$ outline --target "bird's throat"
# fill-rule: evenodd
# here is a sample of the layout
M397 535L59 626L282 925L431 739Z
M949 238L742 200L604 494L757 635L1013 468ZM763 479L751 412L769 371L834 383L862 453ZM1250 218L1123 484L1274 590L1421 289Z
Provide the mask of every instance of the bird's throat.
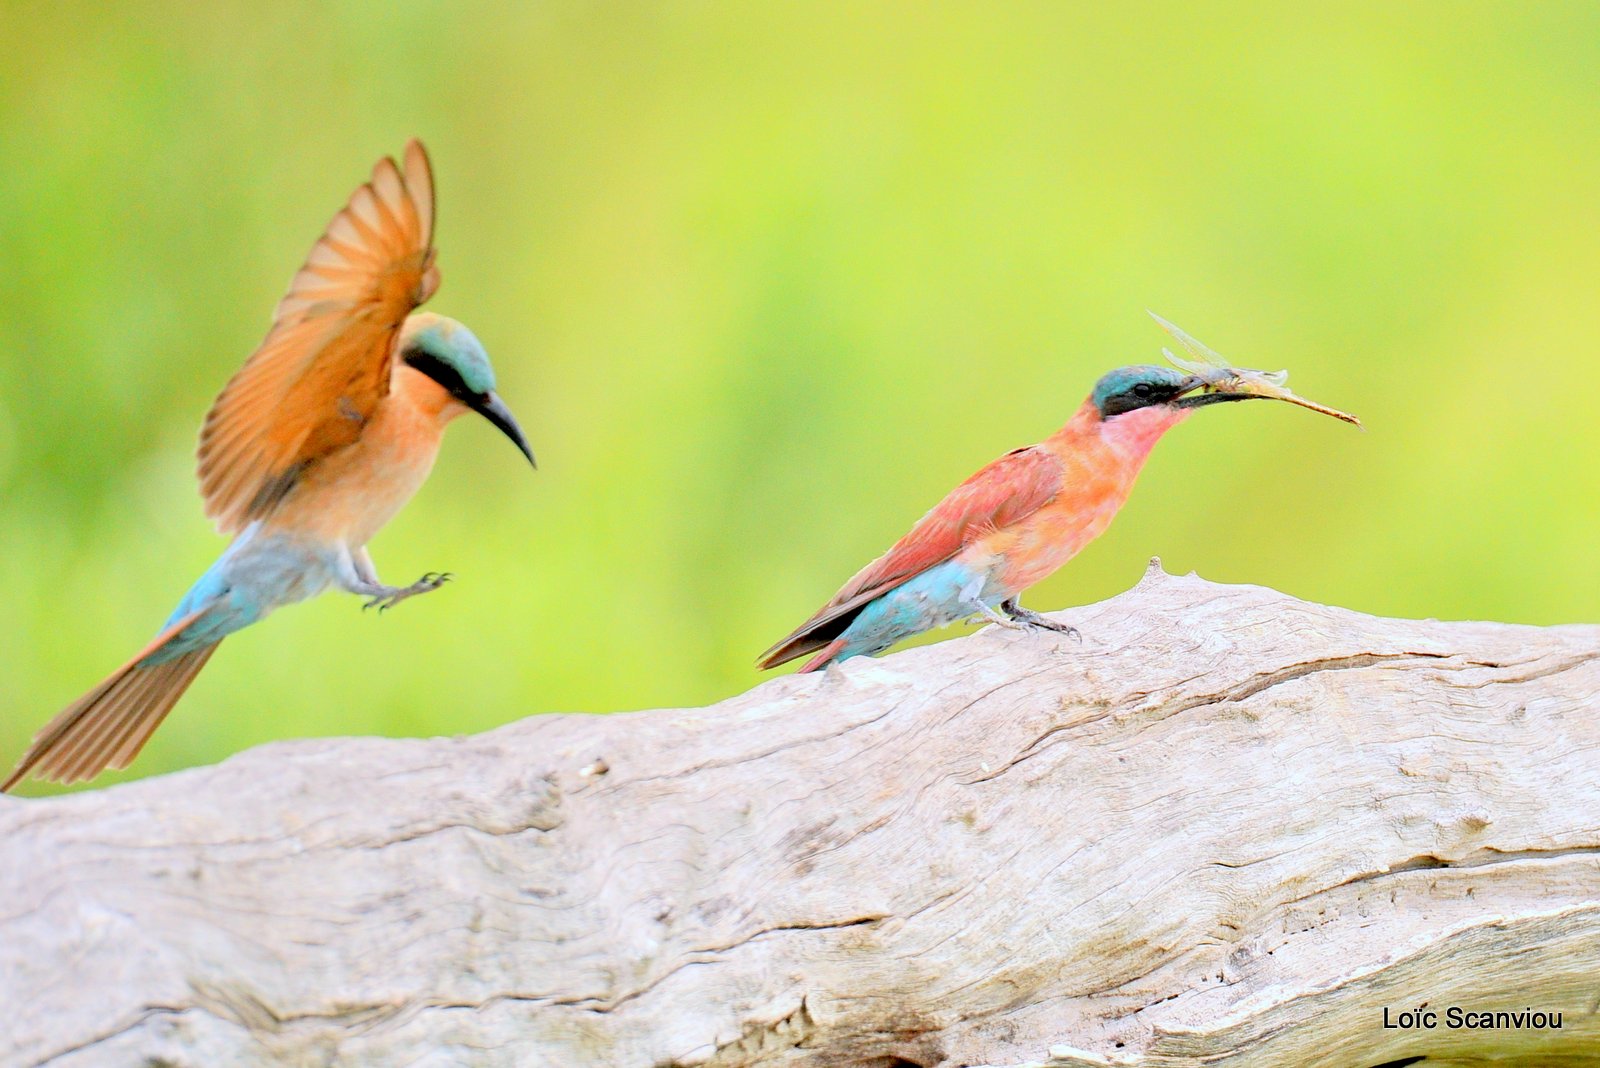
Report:
M1191 411L1164 405L1153 405L1116 416L1101 423L1099 429L1101 438L1134 464L1142 464L1156 443L1167 430L1187 418Z
M460 415L468 411L467 407L431 378L404 364L397 364L391 382L391 396L399 402L432 419L441 428Z

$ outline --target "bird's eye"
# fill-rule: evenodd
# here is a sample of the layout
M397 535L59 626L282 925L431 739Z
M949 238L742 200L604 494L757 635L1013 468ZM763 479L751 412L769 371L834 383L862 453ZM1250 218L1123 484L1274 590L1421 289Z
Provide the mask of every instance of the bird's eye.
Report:
M1152 386L1148 383L1137 383L1133 388L1134 395L1142 398L1146 398L1150 396L1152 392Z

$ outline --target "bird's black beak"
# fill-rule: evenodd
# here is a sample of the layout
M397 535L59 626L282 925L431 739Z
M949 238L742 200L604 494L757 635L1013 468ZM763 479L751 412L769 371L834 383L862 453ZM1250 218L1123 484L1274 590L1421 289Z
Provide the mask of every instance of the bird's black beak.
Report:
M498 396L491 392L473 400L470 406L506 435L526 457L536 470L537 464L533 453L513 415Z
M1219 403L1259 398L1262 395L1245 392L1195 392L1206 385L1204 379L1197 375L1191 375L1180 385L1177 397L1172 403L1174 407L1182 409L1193 409Z

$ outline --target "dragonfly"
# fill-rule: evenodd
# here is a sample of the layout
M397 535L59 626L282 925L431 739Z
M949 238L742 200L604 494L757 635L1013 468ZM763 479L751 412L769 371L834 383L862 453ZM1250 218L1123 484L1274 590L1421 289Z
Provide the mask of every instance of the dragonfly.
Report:
M1201 378L1209 391L1240 393L1285 401L1335 418L1365 429L1357 416L1301 397L1286 387L1288 370L1271 371L1234 367L1219 354L1174 324L1150 310L1150 315L1178 344L1187 353L1187 357L1180 357L1165 347L1162 353L1172 364Z

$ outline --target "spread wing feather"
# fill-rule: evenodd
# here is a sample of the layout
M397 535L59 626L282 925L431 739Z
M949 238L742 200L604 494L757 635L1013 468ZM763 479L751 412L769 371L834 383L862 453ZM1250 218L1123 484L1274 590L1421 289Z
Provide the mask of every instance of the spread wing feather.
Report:
M206 511L222 532L231 532L270 512L308 465L356 440L388 390L395 339L407 315L431 296L439 283L432 245L434 206L431 170L423 145L414 140L407 145L402 166L387 157L375 164L370 180L355 191L315 245L275 311L273 324L262 344L224 388L206 417L200 435L198 473Z
M865 567L807 622L766 652L758 664L768 669L822 647L839 635L864 605L953 556L977 538L1020 521L1055 499L1062 487L1061 462L1047 450L1033 445L1007 454L978 471L944 498L885 554Z

